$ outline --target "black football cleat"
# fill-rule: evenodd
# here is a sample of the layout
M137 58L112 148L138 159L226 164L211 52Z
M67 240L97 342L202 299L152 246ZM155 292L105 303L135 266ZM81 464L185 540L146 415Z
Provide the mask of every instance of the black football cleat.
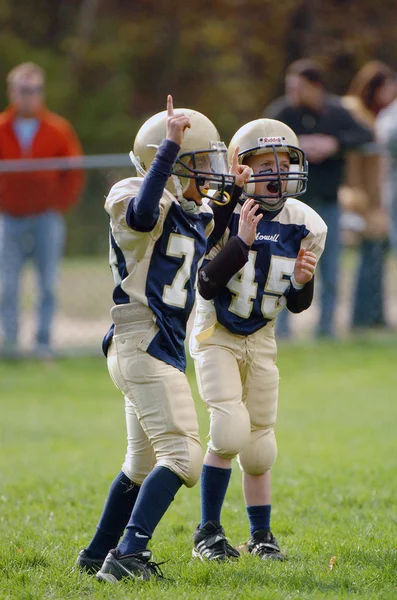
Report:
M286 559L281 552L276 539L270 531L263 530L259 530L254 532L247 544L247 549L251 554L259 556L260 559L265 560L269 559L282 561Z
M88 553L86 549L80 551L75 563L75 568L92 574L97 573L101 568L105 558L91 558Z
M209 521L202 526L197 527L194 533L193 538L194 545L191 556L199 558L202 560L214 560L223 561L229 559L235 559L240 557L240 553L228 543L224 530L216 521Z
M133 554L125 555L120 555L118 549L113 549L108 554L100 570L95 577L100 581L105 581L111 583L116 583L124 578L128 578L142 580L148 580L153 577L157 579L163 579L163 574L158 564L150 561L152 554L149 550L144 550Z

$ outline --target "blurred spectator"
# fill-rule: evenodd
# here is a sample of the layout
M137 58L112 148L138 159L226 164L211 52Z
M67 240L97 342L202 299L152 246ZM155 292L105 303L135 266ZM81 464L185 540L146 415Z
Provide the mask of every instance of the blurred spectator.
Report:
M300 146L305 150L309 165L308 190L303 200L315 209L328 225L328 234L326 246L319 264L319 270L321 277L321 313L316 332L318 336L334 337L334 317L336 305L339 274L340 236L339 210L337 198L337 191L342 181L346 151L357 146L372 141L372 134L366 127L358 123L342 105L339 98L328 94L325 87L322 69L314 60L302 59L291 64L287 69L285 81L285 96L274 101L264 112L264 116L277 119L289 125L298 135ZM278 318L279 326L276 332L280 335L287 336L289 332L287 311L282 311Z
M340 190L341 204L349 211L361 215L363 224L359 249L360 258L355 285L351 325L353 329L386 326L384 311L384 277L388 246L388 216L382 201L381 187L382 159L375 145L372 151L366 152L352 152L347 155L344 186ZM341 101L355 118L374 131L376 118L380 110L388 106L396 96L395 72L391 68L379 61L370 61L363 66L354 77L348 89L348 95Z
M64 212L77 201L83 187L83 173L78 170L44 171L0 174L0 212L2 216L2 233L0 237L1 291L1 313L3 328L3 355L17 356L18 317L19 313L19 292L22 269L27 258L32 258L38 273L39 304L35 354L46 357L51 354L50 337L55 303L54 290L58 265L62 256L65 236ZM67 121L46 108L44 102L45 73L39 66L33 63L23 63L14 68L7 77L8 92L10 105L0 116L0 159L42 158L82 155L81 145L73 129Z
M384 196L385 204L390 216L390 237L393 249L397 252L397 98L386 108L379 113L375 125L376 135L377 141L381 147L385 149L388 155L387 165L387 169L385 173L385 185L381 192Z

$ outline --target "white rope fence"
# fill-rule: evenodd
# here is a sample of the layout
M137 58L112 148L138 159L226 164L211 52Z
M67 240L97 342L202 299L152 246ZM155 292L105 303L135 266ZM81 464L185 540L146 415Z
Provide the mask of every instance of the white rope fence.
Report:
M52 158L0 160L0 173L13 172L25 172L78 169L94 169L126 167L133 166L127 152L121 154L109 154L91 155L71 157L62 157ZM375 144L371 143L356 148L362 153L367 155L380 154L385 154L384 150Z
M0 173L19 172L48 171L58 170L89 169L115 168L133 166L127 152L122 154L113 154L93 155L70 157L47 158L33 159L22 159L0 160Z

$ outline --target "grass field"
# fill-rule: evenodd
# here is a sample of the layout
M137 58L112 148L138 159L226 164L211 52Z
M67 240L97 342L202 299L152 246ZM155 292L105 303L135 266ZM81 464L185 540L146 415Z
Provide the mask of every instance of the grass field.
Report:
M101 585L92 577L71 571L77 552L88 543L97 522L109 484L118 471L124 455L124 419L122 398L110 382L103 359L65 359L51 365L36 362L0 363L1 446L0 465L0 598L21 600L56 599L235 599L397 598L397 344L395 339L312 345L280 345L278 362L281 374L278 432L279 456L273 475L273 530L289 560L283 563L261 562L250 555L233 564L205 564L191 559L191 535L199 520L199 488L182 489L157 531L151 546L158 561L169 560L163 567L167 580L160 582L123 583L117 586ZM248 528L242 501L239 471L235 467L223 514L223 523L232 542L238 545L247 539ZM197 404L204 441L208 426L207 413L198 399ZM195 395L197 395L191 367L189 373Z

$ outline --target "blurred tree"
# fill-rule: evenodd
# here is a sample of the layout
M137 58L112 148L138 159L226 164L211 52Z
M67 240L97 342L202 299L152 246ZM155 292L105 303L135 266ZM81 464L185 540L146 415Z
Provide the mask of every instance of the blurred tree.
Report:
M208 115L217 125L223 138L228 141L235 130L245 121L257 118L268 103L282 92L285 68L293 60L306 56L316 58L326 65L329 89L336 93L344 93L354 73L368 60L378 58L396 68L397 40L395 33L395 0L382 0L381 4L368 0L208 0L190 0L188 4L174 0L34 0L0 0L0 76L3 82L8 71L19 62L33 59L47 70L47 93L49 106L72 120L82 140L86 153L127 152L142 121L151 114L164 108L166 95L172 92L177 106L192 106ZM98 194L88 190L84 202L98 203ZM0 92L1 105L6 106L6 92L4 84ZM91 248L95 246L92 240L87 242Z
M18 62L29 59L38 61L48 71L48 100L52 107L74 120L87 152L127 150L139 124L147 115L163 108L165 95L172 91L177 105L196 106L215 120L226 139L243 120L256 117L266 103L282 92L284 71L288 63L303 56L313 56L325 63L328 71L329 87L343 94L353 74L364 61L377 57L393 65L397 54L397 41L394 30L395 0L383 0L381 7L368 0L288 0L281 3L269 0L195 0L182 4L176 0L133 2L116 0L0 0L0 47L3 59L0 69L3 81L8 70ZM1 92L2 105L6 103L4 86Z

